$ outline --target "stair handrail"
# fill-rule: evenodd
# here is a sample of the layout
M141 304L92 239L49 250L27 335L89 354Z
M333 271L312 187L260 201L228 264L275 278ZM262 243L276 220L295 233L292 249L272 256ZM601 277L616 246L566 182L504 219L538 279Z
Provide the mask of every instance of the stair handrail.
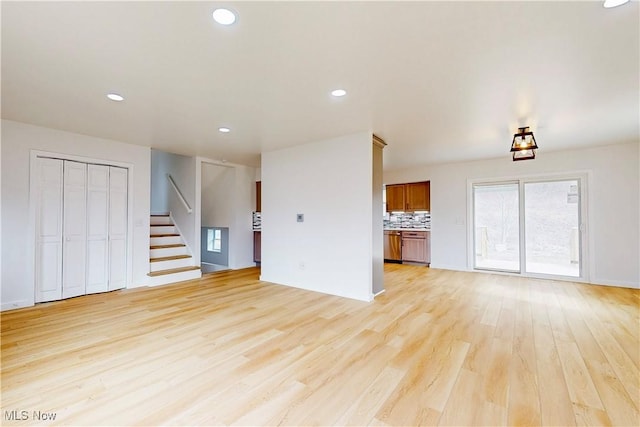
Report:
M182 193L175 182L173 178L170 174L166 174L168 180L178 196L178 197L184 206L187 212L190 214L192 213L192 209L189 205Z

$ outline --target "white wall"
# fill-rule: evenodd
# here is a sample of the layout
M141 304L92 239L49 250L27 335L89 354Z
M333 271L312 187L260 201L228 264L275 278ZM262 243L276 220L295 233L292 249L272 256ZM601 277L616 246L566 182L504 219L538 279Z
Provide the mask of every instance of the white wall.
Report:
M168 163L172 159L166 153L155 149L151 149L151 197L150 195L151 211L152 214L165 214L169 212L169 204L168 197L170 188L166 176L166 172L169 167Z
M434 165L411 169L385 172L384 177L385 184L431 180L432 244L432 267L459 270L468 270L467 253L467 179L504 178L523 177L544 174L563 174L573 172L587 172L588 221L587 228L589 246L588 251L589 283L616 285L640 288L640 181L640 143L632 143L577 150L545 153L543 149L539 150L536 160L513 162L506 151L504 158L479 161Z
M372 258L373 264L372 279L372 291L375 296L384 290L384 250L383 211L383 146L373 144L372 181Z
M0 301L2 301L2 296L1 298L2 292L2 258L1 253L2 231L2 174L0 169ZM2 139L0 136L0 168L2 164L2 155L1 157L2 149Z
M196 194L200 195L196 190L196 162L195 158L165 152L158 150L153 150L151 157L153 164L152 168L151 201L154 213L165 213L170 212L176 225L180 231L185 242L189 249L191 254L195 255L199 250L200 233L195 214ZM167 174L171 175L192 211L190 214L186 209L167 179Z
M214 160L198 157L195 159L196 165L196 181L195 185L198 196L195 207L197 234L197 252L194 252L194 257L200 260L200 225L229 226L229 269L236 269L246 268L255 266L253 259L253 242L252 213L255 206L255 186L256 168L230 163L220 164ZM216 224L206 224L210 220L218 221L216 212L212 214L216 218L211 218L206 206L208 203L215 204L225 203L228 207L221 221L228 221L228 225ZM208 197L203 195L203 191L214 179L223 179L225 185L229 185L229 188L219 188L219 194L207 201ZM216 168L223 168L227 171L220 171L222 178L215 178L215 172Z
M261 167L262 193L262 247L261 280L362 300L371 301L372 295L372 134L366 132L275 151L263 153ZM304 214L304 223L295 222L297 213Z
M233 214L234 205L233 201L235 186L236 171L233 167L222 166L206 163L202 163L202 209L201 226L220 227L230 227L234 219Z
M132 280L126 287L146 286L148 267L150 192L150 152L149 148L14 122L2 120L2 181L2 228L4 232L2 236L2 270L1 297L2 309L34 305L34 283L29 281L34 267L31 263L33 246L28 236L32 235L34 225L29 222L29 207L30 150L37 150L103 160L107 162L127 163L133 165L131 172L133 211Z

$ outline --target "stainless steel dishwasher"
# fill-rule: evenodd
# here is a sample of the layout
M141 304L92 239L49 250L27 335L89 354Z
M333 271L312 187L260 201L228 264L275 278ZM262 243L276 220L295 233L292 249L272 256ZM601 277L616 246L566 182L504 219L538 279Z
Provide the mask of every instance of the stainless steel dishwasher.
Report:
M385 261L398 262L402 262L402 239L400 231L390 230L384 230L384 257Z

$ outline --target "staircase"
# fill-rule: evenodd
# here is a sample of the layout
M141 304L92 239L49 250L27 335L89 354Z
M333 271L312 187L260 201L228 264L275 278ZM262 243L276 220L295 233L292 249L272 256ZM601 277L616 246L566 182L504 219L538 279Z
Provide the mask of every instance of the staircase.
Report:
M201 276L201 270L191 255L178 230L173 224L171 217L167 214L150 216L150 261L149 286L155 286L200 278Z

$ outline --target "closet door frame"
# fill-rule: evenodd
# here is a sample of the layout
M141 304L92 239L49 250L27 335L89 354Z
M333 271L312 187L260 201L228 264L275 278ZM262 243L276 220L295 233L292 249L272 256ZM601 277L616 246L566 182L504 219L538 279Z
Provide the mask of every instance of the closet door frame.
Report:
M35 302L36 284L36 253L37 245L36 238L37 218L36 211L38 202L37 198L38 192L38 186L37 159L41 157L63 160L118 167L127 169L127 186L128 190L127 199L127 246L126 289L132 284L133 272L133 190L134 165L130 163L114 161L90 157L79 156L61 153L38 150L30 150L30 165L29 172L30 176L29 193L29 216L28 253L30 267L26 280L33 291L34 300Z

